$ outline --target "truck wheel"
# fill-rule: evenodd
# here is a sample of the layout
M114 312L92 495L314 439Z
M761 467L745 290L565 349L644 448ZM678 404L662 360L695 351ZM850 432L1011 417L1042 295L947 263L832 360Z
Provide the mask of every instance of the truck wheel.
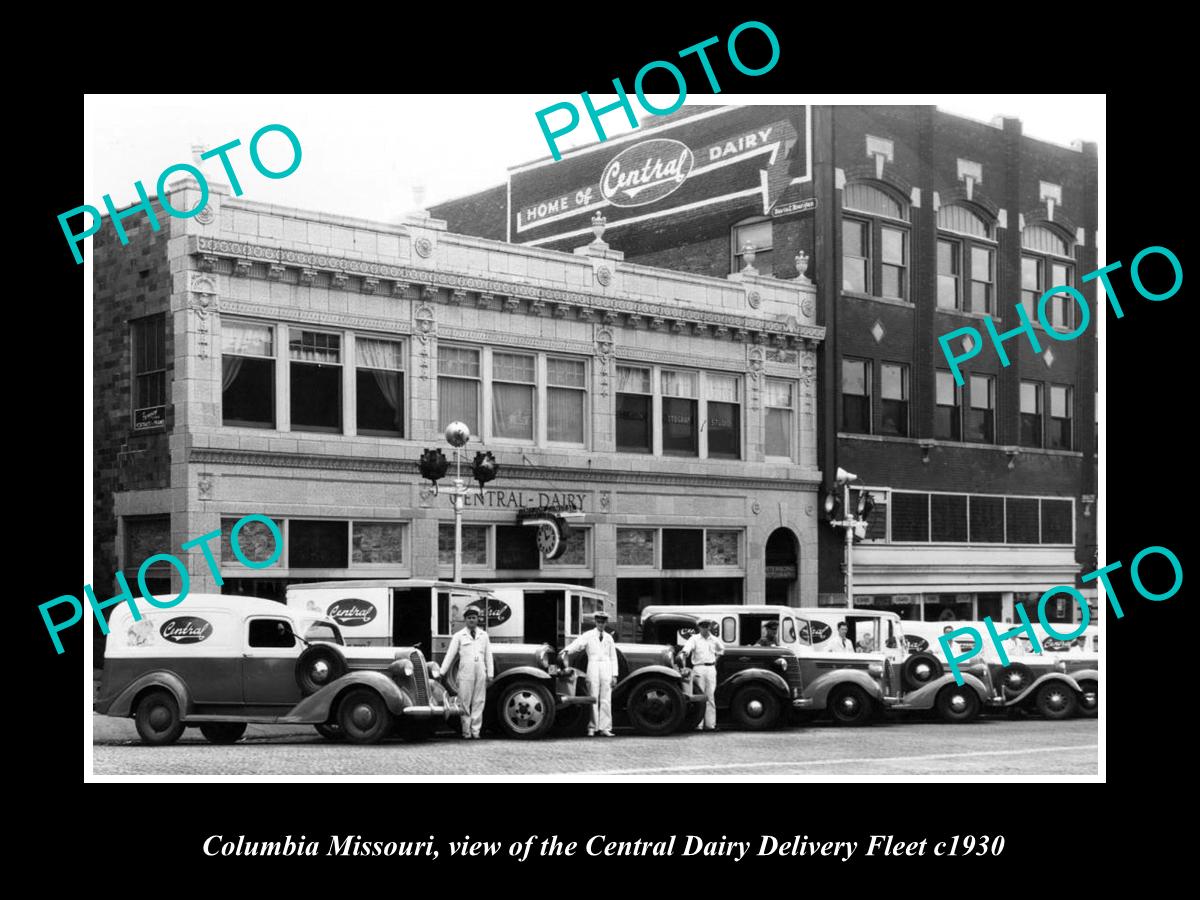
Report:
M138 703L135 712L135 725L142 742L149 745L166 745L176 742L185 729L175 697L168 690L154 690L143 696Z
M346 738L339 725L333 722L322 723L314 726L317 732L325 739L331 741L341 741Z
M1079 716L1096 718L1098 716L1098 682L1089 679L1080 681L1081 693L1078 699Z
M1076 714L1079 705L1074 692L1065 682L1055 680L1045 684L1038 690L1035 703L1038 711L1043 717L1053 720L1059 720L1069 718Z
M764 730L772 728L778 723L781 707L777 696L768 688L762 685L752 684L741 688L733 696L731 702L731 712L735 722L742 727L752 730Z
M362 688L350 690L342 699L338 708L338 722L345 739L355 744L368 744L377 743L392 730L392 716L383 698L373 690Z
M246 723L232 722L212 722L200 724L200 731L209 742L215 744L232 744L237 742L246 731Z
M938 694L935 705L938 713L942 720L951 723L966 723L977 717L981 706L977 693L969 685L949 685L941 690Z
M685 698L677 685L662 678L648 678L638 682L631 690L627 700L626 707L630 722L638 733L650 736L660 736L672 733L679 728L685 713Z
M841 725L858 726L867 724L873 716L874 704L872 700L862 688L852 684L846 684L834 688L829 695L827 706L835 722Z
M309 696L342 676L346 670L345 660L340 653L328 644L316 644L305 649L298 658L296 665L296 680L302 696Z
M555 717L555 703L550 691L542 685L532 682L518 682L503 688L496 706L496 723L505 736L518 739L536 739L546 736L552 728Z
M706 706L705 702L696 702L692 701L687 703L687 707L679 731L684 732L690 732L697 729L703 720Z
M942 664L936 657L927 652L919 652L910 656L904 663L902 667L902 679L905 687L910 690L915 690L940 677L943 672Z

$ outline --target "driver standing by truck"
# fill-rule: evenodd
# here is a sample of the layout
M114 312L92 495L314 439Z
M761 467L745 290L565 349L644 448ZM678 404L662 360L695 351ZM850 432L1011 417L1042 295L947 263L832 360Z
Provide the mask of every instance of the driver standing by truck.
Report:
M608 616L604 610L598 608L593 615L595 628L580 635L563 650L565 656L585 649L587 653L587 663L586 678L589 692L598 702L592 707L591 720L588 729L588 736L598 735L612 737L611 694L618 676L618 664L614 639L605 632Z
M717 731L717 718L715 702L716 674L716 664L718 657L724 654L724 646L720 639L709 633L710 628L716 628L715 620L704 618L698 622L699 632L688 637L682 648L682 652L690 661L693 671L693 677L699 684L706 699L704 719L696 730Z
M479 627L479 609L470 606L464 613L465 627L453 636L441 665L442 672L449 671L455 660L460 661L457 675L458 697L463 710L460 717L463 739L479 739L486 696L486 687L494 677L494 663L492 651L487 633Z

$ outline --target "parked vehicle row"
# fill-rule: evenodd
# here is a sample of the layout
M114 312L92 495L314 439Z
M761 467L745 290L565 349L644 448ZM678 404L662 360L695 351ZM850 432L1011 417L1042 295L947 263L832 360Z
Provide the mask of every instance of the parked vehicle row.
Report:
M287 605L246 597L190 594L184 609L152 609L135 621L125 604L113 611L96 713L133 717L144 743L169 744L194 725L213 743L234 742L249 724L312 724L325 738L370 744L393 734L415 741L457 724L457 664L443 672L437 663L470 606L479 610L493 648L495 672L487 691L484 727L516 740L584 733L596 701L586 690L587 656L562 651L593 624L596 612L615 615L615 600L603 591L568 584L512 583L473 585L409 579L329 582L288 587ZM824 713L843 725L864 725L881 714L935 710L945 722L970 722L982 709L1024 706L1052 718L1095 713L1098 679L1092 658L1061 653L1029 658L1007 668L983 653L965 664L962 686L947 669L936 638L947 623L904 622L890 612L776 606L694 605L643 609L639 642L616 642L617 676L612 705L615 723L655 737L698 727L706 705L681 649L702 618L713 620L726 652L717 660L716 706L721 716L747 730L761 730ZM839 622L850 627L838 650L834 648Z

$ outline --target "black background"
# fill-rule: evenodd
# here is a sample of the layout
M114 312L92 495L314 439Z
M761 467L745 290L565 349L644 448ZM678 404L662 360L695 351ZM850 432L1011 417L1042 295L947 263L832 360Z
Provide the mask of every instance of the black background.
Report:
M1128 261L1146 245L1169 246L1186 268L1182 216L1194 202L1178 108L1151 80L1135 85L1123 71L1125 94L1109 94L1106 260L1126 263L1113 279L1126 314L1120 321L1107 311L1107 480L1099 489L1107 506L1108 560L1125 562L1113 579L1127 615L1118 622L1109 611L1106 630L1107 784L1008 783L846 784L774 783L767 771L750 782L495 784L290 783L85 784L80 706L90 693L81 680L82 627L63 634L66 652L56 657L36 607L56 595L81 592L81 570L74 569L81 534L72 513L91 505L79 487L89 448L71 437L75 415L92 416L78 340L81 267L74 264L56 220L57 213L100 198L83 197L79 180L82 89L78 82L26 96L13 115L39 136L27 148L29 177L14 180L32 196L10 200L10 219L22 228L9 238L23 287L7 297L24 342L24 373L9 384L9 603L24 627L9 639L23 644L24 662L8 675L9 820L21 834L16 856L41 855L98 881L216 888L306 879L324 870L347 890L404 890L407 878L433 876L420 890L577 891L584 875L603 891L713 896L717 870L751 890L800 892L831 876L845 891L866 888L971 891L993 883L1017 890L1095 891L1109 866L1153 858L1182 836L1154 803L1184 794L1192 753L1179 732L1194 713L1197 654L1185 625L1186 591L1155 604L1134 594L1127 564L1140 549L1155 544L1171 547L1189 572L1185 450L1189 450L1196 378L1183 291L1159 304L1138 297L1128 281ZM439 92L559 90L565 100L585 89L603 94L618 75L630 93L637 69L714 34L723 38L742 20L760 17L779 35L782 57L772 73L752 79L733 70L719 45L709 53L725 93L962 88L948 78L906 84L897 78L850 78L836 57L820 58L820 43L846 41L805 28L801 12L748 11L743 15L667 14L665 7L601 7L589 29L560 16L512 15L503 31L478 22L475 35L463 33L473 15L447 26L406 17L401 35L302 35L264 29L284 47L266 50L266 37L156 65L160 77L144 81L151 57L139 50L122 70L128 80L105 89L358 91L369 88ZM507 842L533 834L579 840L600 833L613 840L692 834L757 841L761 833L864 842L874 833L931 841L957 833L1005 834L1008 846L1000 859L856 858L849 864L821 858L606 860L435 862L401 859L208 859L199 849L213 833L269 840L355 833L372 840L480 838ZM978 66L1008 71L1028 64L981 44ZM1062 87L1103 90L1080 66ZM692 63L684 71L696 92L708 92ZM1060 81L1034 69L1030 87ZM1009 79L972 91L1017 89ZM672 881L628 881L626 876L665 875ZM450 139L421 127L420 140ZM537 128L531 115L512 127Z

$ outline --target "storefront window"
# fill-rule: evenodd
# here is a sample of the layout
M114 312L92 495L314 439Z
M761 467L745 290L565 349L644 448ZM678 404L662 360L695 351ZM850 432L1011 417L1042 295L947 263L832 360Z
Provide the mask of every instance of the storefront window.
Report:
M484 566L488 565L487 554L487 542L489 526L462 524L462 562L464 566ZM438 547L439 565L454 565L454 524L440 523L438 533Z
M655 529L643 529L617 528L617 559L618 565L627 566L655 566L655 554L654 541L656 533Z
M706 540L705 561L707 566L740 566L740 531L734 530L721 530L709 529L706 533Z
M352 562L356 564L403 564L405 528L403 523L353 522Z

